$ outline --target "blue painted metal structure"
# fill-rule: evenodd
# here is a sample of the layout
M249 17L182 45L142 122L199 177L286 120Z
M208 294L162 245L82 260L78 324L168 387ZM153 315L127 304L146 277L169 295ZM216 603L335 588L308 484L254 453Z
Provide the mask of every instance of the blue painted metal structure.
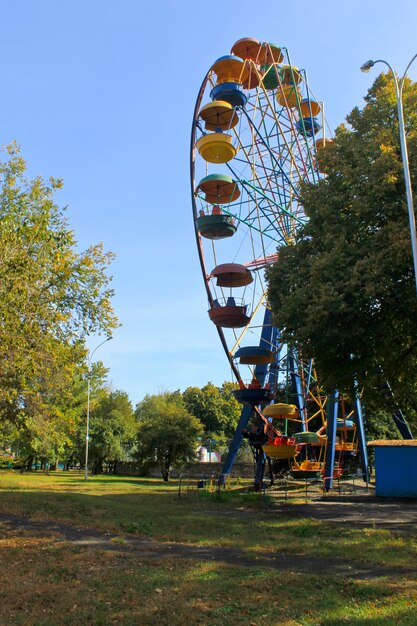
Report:
M301 416L304 414L305 404L305 396L300 375L298 370L297 363L297 355L295 351L290 351L288 356L290 373L291 378L295 392L296 396L296 405L299 410ZM303 420L301 426L302 431L307 431L305 420Z
M358 395L356 394L354 405L354 419L356 426L356 433L358 440L358 447L360 460L362 471L363 480L368 484L369 480L369 471L368 458L365 433L364 422L360 400Z
M395 407L393 414L393 419L403 439L408 440L413 439L412 432L408 424L405 416L398 404L392 389L388 381L386 379L384 382L384 386L391 396L391 400ZM383 375L383 371L380 367L381 374Z
M250 404L245 404L242 409L240 418L231 442L230 442L227 456L222 469L222 473L219 481L222 485L225 481L225 477L230 473L243 439L243 430L246 429L253 413L253 408Z
M339 400L339 392L335 391L328 399L327 412L327 446L325 466L324 487L326 490L330 490L332 486L335 456L336 431Z
M220 479L220 484L224 483L226 477L230 472L241 444L243 436L242 431L247 428L249 421L253 414L254 407L246 403L242 409L241 415L238 424L231 442L229 446L229 450L223 467ZM271 350L271 347L276 346L278 335L276 327L272 324L272 314L269 308L265 308L264 320L259 347ZM276 362L270 365L263 364L255 366L255 375L262 387L265 382L268 373L270 384L272 384L274 376L276 381ZM265 464L265 454L264 459Z
M402 446L401 441L387 441L375 446L375 465L376 487L376 495L382 497L417 498L417 441L414 440L412 444L404 442Z
M413 435L411 430L401 409L398 409L393 415L393 419L398 429L404 440L409 440L413 439Z

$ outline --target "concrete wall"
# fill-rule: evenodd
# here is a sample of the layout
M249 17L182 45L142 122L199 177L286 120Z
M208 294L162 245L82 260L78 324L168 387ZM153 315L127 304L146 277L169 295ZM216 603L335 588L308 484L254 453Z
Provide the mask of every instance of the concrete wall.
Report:
M216 476L221 473L222 467L222 463L195 463L179 468L173 468L171 475L173 478L188 474L192 476L198 476L202 475L210 477L213 472ZM143 472L138 464L134 462L117 462L116 469L116 474L124 476L138 476L143 475ZM235 463L230 474L232 477L251 478L254 476L253 463ZM152 477L161 477L161 473L159 467L154 467L149 469L146 475Z

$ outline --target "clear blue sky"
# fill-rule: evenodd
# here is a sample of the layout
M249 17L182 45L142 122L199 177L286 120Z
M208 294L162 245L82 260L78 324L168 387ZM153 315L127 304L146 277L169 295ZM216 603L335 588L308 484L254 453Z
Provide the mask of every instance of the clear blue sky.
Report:
M362 99L377 73L377 67L365 76L358 67L369 58L385 58L401 73L417 49L417 3L413 0L367 0L299 2L213 0L209 3L198 0L159 1L125 0L1 0L0 74L2 83L0 143L19 142L32 175L64 177L65 187L57 196L58 204L68 207L67 214L82 249L100 241L118 256L111 269L115 291L114 306L122 324L113 341L101 347L94 356L104 360L115 388L127 391L134 404L145 394L230 379L230 371L216 333L207 315L207 304L196 253L190 199L189 168L189 138L195 100L205 73L217 58L228 53L235 40L246 36L288 47L294 64L308 71L310 85L317 98L325 102L328 123L333 130L355 105L362 106ZM417 80L417 61L409 74ZM91 338L91 349L101 341Z

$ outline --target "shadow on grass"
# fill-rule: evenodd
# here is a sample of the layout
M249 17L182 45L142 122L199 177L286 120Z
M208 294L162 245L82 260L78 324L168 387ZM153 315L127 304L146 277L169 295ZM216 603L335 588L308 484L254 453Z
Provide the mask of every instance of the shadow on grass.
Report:
M0 622L7 624L77 625L82 623L135 625L210 624L214 626L258 625L294 623L331 626L340 624L382 626L390 624L414 624L415 612L412 606L403 608L410 591L382 580L372 581L355 581L308 574L300 576L291 572L282 573L263 567L261 563L249 569L203 559L169 559L152 562L137 558L138 554L110 554L99 551L95 556L84 550L70 548L62 544L43 546L42 558L38 559L40 544L32 545L21 535L14 548L2 548L3 566L8 573L3 585L4 598L0 610ZM384 617L371 614L374 606Z
M137 477L98 476L84 483L82 473L14 475L2 473L0 477L0 510L17 516L12 531L4 533L1 552L7 590L3 589L13 619L3 619L0 612L0 623L26 624L17 611L28 606L34 623L49 624L110 623L133 624L207 623L224 626L239 624L278 624L290 619L308 625L387 626L391 624L415 624L416 594L415 572L411 571L417 561L415 535L403 538L386 530L329 524L309 516L314 507L272 509L266 512L244 494L224 500L199 494L178 499L176 484L165 484L162 480ZM59 522L75 526L73 546L63 542ZM171 543L157 547L149 560L144 557L150 538ZM48 592L53 613L49 623L44 615L45 597ZM36 521L26 527L19 516L28 515ZM42 592L38 598L33 586L35 580ZM119 617L124 611L131 611L126 618ZM347 518L347 503L342 506Z
M271 507L257 494L222 492L218 498L215 493L195 492L179 499L176 483L166 484L161 479L111 476L97 476L85 482L80 474L69 473L17 475L13 473L0 473L0 511L28 515L36 519L46 519L118 534L129 533L166 542L232 547L255 554L269 550L272 555L281 553L304 554L316 557L363 561L382 567L388 566L413 568L417 558L416 535L412 518L407 524L411 530L406 537L384 528L376 528L371 518L361 515L359 521L351 520L350 513L354 514L359 505L319 505L321 518L317 514L315 505ZM383 508L392 518L394 510Z

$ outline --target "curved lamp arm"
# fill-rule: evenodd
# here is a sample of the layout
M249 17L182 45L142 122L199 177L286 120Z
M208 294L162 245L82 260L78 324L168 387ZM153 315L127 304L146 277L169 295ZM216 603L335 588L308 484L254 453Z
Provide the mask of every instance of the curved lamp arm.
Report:
M402 96L404 81L408 70L413 62L417 57L416 53L409 62L401 79L399 80L391 65L386 61L382 59L370 60L363 64L360 69L366 73L377 63L382 63L386 65L393 75L395 87L399 125L400 142L403 166L409 221L413 260L416 291L417 293L417 242L416 225L410 172L409 168L408 153L405 130Z

